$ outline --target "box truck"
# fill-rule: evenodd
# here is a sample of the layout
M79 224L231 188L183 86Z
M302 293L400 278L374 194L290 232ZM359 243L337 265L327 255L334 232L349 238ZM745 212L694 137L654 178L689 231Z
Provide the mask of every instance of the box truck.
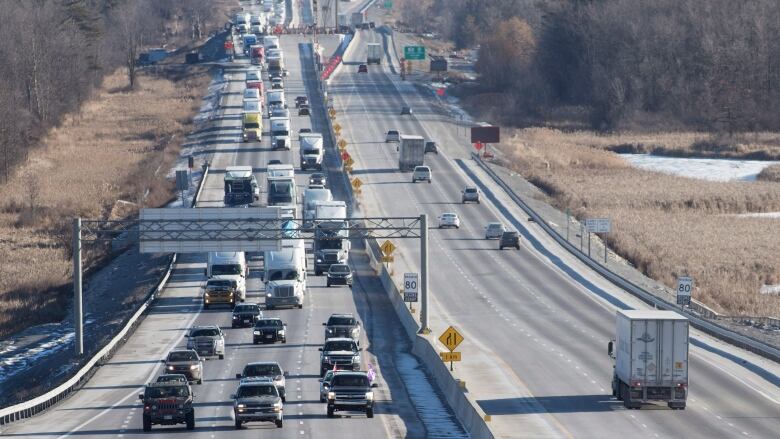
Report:
M423 137L414 135L408 135L402 134L398 137L400 138L399 149L399 169L402 171L408 171L413 170L416 166L420 166L424 164L424 147L425 141Z
M382 50L380 43L367 43L367 59L366 63L369 64L375 63L376 64L381 64Z
M643 403L660 401L665 402L671 409L685 409L688 389L689 322L684 316L672 311L646 310L618 310L616 320L616 339L608 343L608 353L615 361L612 385L613 396L623 401L626 408L639 409Z

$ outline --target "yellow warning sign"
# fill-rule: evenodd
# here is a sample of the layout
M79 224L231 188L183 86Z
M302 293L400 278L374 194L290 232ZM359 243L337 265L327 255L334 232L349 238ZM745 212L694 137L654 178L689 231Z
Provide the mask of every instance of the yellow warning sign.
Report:
M440 342L446 346L451 352L455 350L457 346L461 344L464 339L463 337L454 327L450 326L439 338Z
M388 240L386 240L381 244L380 248L382 252L385 256L389 256L393 253L396 248L396 247L393 243Z
M342 149L346 148L347 144L346 140L342 139L338 141L337 145L338 145L340 149ZM335 126L334 127L335 129Z
M345 166L350 167L351 167L354 165L354 161L351 157L347 157L347 158L344 162Z
M329 108L328 111L328 115L332 118L334 118L336 114L336 110L333 108Z
M443 362L460 362L461 360L461 352L441 352L439 354Z

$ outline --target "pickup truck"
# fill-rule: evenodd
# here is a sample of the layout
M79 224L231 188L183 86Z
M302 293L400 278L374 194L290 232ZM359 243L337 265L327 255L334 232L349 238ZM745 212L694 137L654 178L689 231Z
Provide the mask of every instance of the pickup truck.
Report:
M325 327L325 339L327 340L333 338L349 338L355 341L359 346L359 340L361 331L360 322L355 318L353 314L332 314L329 318L327 322L323 323Z
M196 351L201 357L212 357L216 356L220 359L224 359L225 351L225 339L224 334L218 326L212 325L207 326L197 326L192 328L187 336L187 348Z
M373 418L374 406L374 401L372 387L367 372L339 372L334 374L330 382L329 390L327 396L327 418L333 418L336 411L362 411L366 413L367 418Z
M351 338L339 337L341 338L331 338L326 340L322 348L318 348L321 353L320 360L320 377L323 377L327 371L333 369L335 365L340 370L360 370L361 360L360 353L361 349L358 346L356 341Z

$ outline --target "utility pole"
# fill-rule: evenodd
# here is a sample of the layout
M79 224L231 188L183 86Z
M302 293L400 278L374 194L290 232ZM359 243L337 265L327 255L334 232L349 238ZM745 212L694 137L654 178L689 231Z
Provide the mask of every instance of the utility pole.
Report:
M335 21L336 33L339 33L338 10L339 12L338 6L339 8L339 1L341 0L335 0Z
M421 254L421 282L420 289L421 293L420 306L420 333L425 334L429 333L428 324L428 233L427 214L421 214L420 219L420 232Z
M80 356L84 354L83 335L83 318L82 295L82 271L81 248L81 218L75 218L73 222L73 276L74 298L74 321L75 335L74 342L76 355Z

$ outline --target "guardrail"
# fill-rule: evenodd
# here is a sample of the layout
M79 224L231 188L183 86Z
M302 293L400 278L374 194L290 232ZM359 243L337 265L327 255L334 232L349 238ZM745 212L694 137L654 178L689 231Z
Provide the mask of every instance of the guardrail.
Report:
M519 207L551 237L560 245L596 272L614 284L649 304L661 309L674 311L684 314L694 327L729 343L780 363L780 350L774 347L748 336L742 335L704 319L690 312L682 310L676 305L662 299L645 290L632 282L613 272L590 258L562 236L526 203L477 155L472 152L472 157L480 167L490 176L492 180L502 188ZM717 314L702 305L701 309L706 310L705 314ZM489 188L483 187L484 192L490 192Z
M103 364L115 353L140 322L140 318L151 306L156 298L166 285L177 259L177 255L173 254L163 277L156 287L151 290L137 311L129 319L117 335L112 338L110 342L88 360L86 364L72 377L58 387L28 401L0 409L0 425L4 425L31 417L55 405L80 388L82 384L88 380L94 368ZM208 161L204 166L203 173L196 192L191 204L191 208L195 206L202 191L209 169Z

